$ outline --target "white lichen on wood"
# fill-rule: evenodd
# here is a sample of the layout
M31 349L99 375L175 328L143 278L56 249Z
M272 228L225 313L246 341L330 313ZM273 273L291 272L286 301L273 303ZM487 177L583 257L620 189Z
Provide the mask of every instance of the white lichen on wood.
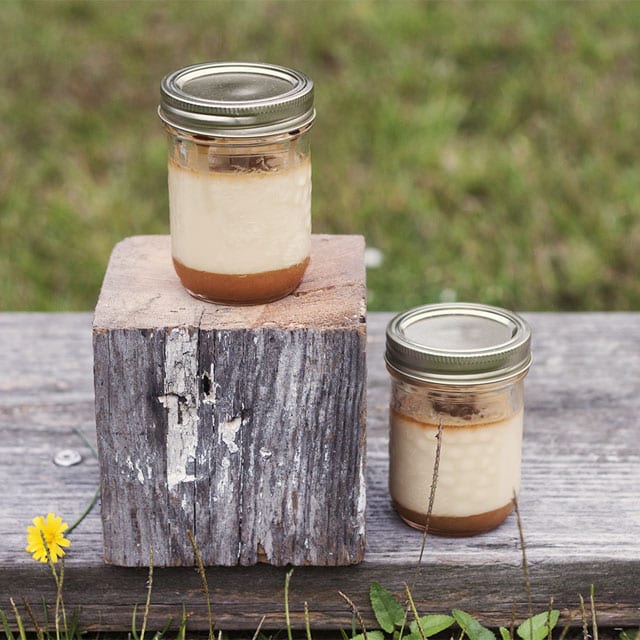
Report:
M195 464L198 440L198 332L182 328L175 328L168 333L165 345L165 356L164 395L160 396L159 400L167 410L166 453L167 484L170 491L182 483L196 481Z
M237 453L239 449L236 439L242 424L242 420L240 417L236 417L219 425L219 437L226 446L229 453Z

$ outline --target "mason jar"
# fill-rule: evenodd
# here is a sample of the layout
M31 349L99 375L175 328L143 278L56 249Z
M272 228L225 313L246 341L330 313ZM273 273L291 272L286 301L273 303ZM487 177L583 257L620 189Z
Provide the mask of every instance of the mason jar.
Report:
M158 111L169 136L168 179L172 257L174 266L181 283L193 296L213 302L232 304L258 304L284 297L298 286L309 262L311 243L311 164L308 134L315 117L312 80L298 71L269 64L235 63L205 63L182 68L167 75L161 82L161 101Z
M391 379L389 462L389 486L393 507L407 524L423 530L428 523L429 532L450 536L469 536L489 531L502 523L512 510L519 490L523 425L523 382L531 364L531 329L522 318L507 310L479 304L458 303L427 305L409 310L394 317L387 327L385 360ZM434 480L435 485L431 513L429 507Z

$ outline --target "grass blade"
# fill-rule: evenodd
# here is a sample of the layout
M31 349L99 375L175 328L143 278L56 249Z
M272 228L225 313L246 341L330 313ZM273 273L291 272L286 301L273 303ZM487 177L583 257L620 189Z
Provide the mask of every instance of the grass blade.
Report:
M598 640L598 631L596 611L594 593L594 586L595 585L591 584L590 589L590 599L592 618L592 628L593 640Z
M15 636L11 630L8 620L3 610L0 609L0 619L5 635L6 640L15 640Z
M37 640L44 640L44 631L37 621L35 615L31 606L28 600L23 595L22 601L24 606L26 610L32 625L36 633Z
M582 594L577 594L579 595L582 626L583 640L589 640L588 626L586 616L584 601Z
M363 640L369 640L367 634L366 628L362 617L358 609L353 601L345 594L341 591L337 592L350 606L352 610L354 615L357 619L360 625L362 633L360 634ZM355 640L358 636L353 635L352 640Z
M13 598L10 598L10 603L14 613L18 629L20 640L27 640L27 637L22 618L18 610Z
M153 550L150 546L149 555L149 568L147 584L147 593L143 615L142 627L140 634L140 640L144 640L144 638L147 626L150 606L151 596L153 584Z
M262 627L266 618L266 615L263 615L260 621L252 639L253 640L258 640L260 633Z
M432 481L429 494L425 524L418 561L416 567L413 580L410 591L414 591L419 577L422 566L427 537L428 537L430 519L432 513L439 472L439 467L441 455L443 425L440 417L438 427L438 431L436 437L436 448Z
M308 604L306 600L304 603L304 613L305 623L306 639L308 640L312 640L310 624L310 619L309 615Z
M215 636L215 631L214 620L212 611L212 607L208 584L201 555L197 546L193 532L187 529L187 534L194 553L200 578L205 596L207 608L209 631L209 640L214 640Z
M178 630L178 634L176 640L186 640L186 635L187 617L185 605L183 604L182 610L182 614Z
M134 603L132 615L131 631L131 635L134 640L140 640L137 630L137 613L138 605Z
M285 577L285 592L284 596L285 602L285 615L287 634L288 640L292 640L292 633L290 617L289 604L289 597L290 581L294 570L292 569L288 571Z

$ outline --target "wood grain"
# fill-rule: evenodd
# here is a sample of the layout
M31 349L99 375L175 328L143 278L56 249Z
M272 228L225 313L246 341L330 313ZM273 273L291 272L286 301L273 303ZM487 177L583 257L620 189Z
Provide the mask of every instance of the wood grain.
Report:
M562 613L561 624L580 625L578 593L586 598L593 583L600 627L633 626L640 622L640 313L524 314L534 328L534 365L527 379L523 479L520 501L535 610L545 610L550 596ZM32 517L53 509L71 523L82 511L98 486L98 462L75 429L95 443L92 378L91 316L87 314L4 314L0 314L0 468L2 518L0 522L0 608L9 611L8 598L26 596L38 608L42 596L55 603L50 573L25 553L26 527ZM364 562L353 567L295 567L291 588L291 616L296 628L304 628L304 601L308 601L313 630L351 628L351 611L337 593L341 589L356 602L369 628L376 626L366 596L372 579L401 594L404 581L412 582L421 540L420 534L402 524L390 508L386 486L388 376L383 366L384 328L390 314L369 314L367 345L368 375L367 447L368 453L367 546ZM448 612L454 605L477 615L487 624L509 624L513 604L519 621L525 617L527 609L516 523L512 516L496 531L469 539L428 538L423 567L413 594L422 613ZM69 608L79 607L84 628L125 631L130 629L133 603L144 603L147 570L108 566L103 563L100 518L96 508L74 533L66 565L65 600ZM266 614L265 629L284 628L284 568L258 565L249 567L223 567L207 570L217 627L253 631ZM150 625L157 630L172 616L176 626L184 605L189 615L188 629L207 629L206 606L197 574L190 567L155 570ZM60 468L51 463L56 451L70 446L78 449L85 458L78 467Z
M363 560L365 536L365 303L364 242L360 236L313 236L310 270L296 294L266 306L230 307L206 303L186 295L172 269L168 236L129 237L115 248L94 317L94 359L97 433L100 458L105 559L118 566L147 566L152 547L156 566L193 566L196 560L186 532L192 531L205 565L249 565L261 562L277 565L349 565Z

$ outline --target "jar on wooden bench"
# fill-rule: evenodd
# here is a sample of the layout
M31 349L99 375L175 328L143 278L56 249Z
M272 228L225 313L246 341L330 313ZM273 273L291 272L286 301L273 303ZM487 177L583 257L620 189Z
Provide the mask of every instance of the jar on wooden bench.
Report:
M523 381L531 363L531 330L522 318L506 310L482 305L461 303L422 306L398 315L390 322L387 331L386 364L392 376L390 416L390 491L393 505L403 520L416 528L428 527L431 533L454 536L474 535L496 528L513 509L513 499L519 491L523 418ZM430 491L435 478L435 492Z

